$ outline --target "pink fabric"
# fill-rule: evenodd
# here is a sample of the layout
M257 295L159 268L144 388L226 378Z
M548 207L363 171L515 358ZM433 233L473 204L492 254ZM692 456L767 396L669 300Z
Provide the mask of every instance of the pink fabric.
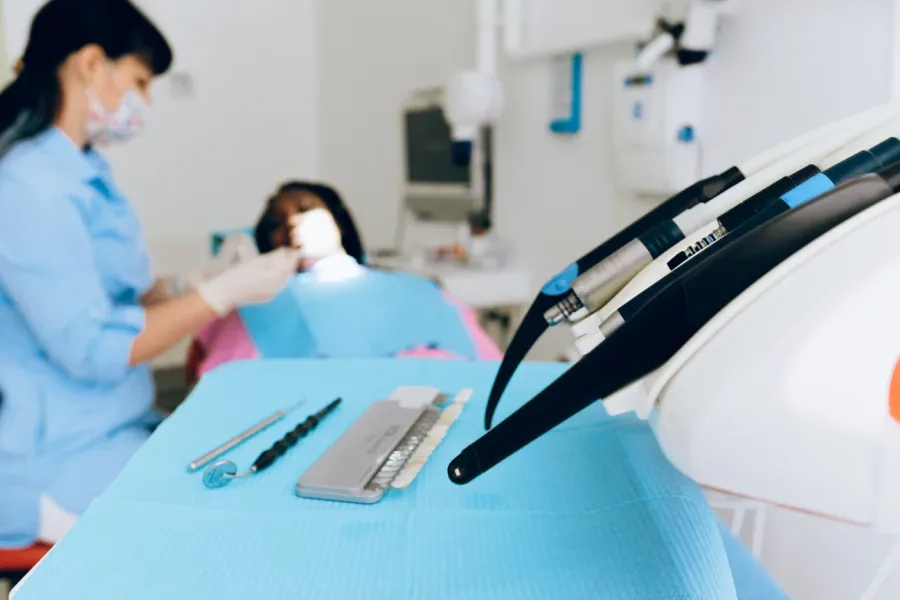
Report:
M195 337L204 350L204 356L197 369L196 377L200 377L220 365L232 361L262 358L261 357L236 310L225 317L212 322L200 330ZM475 346L479 358L483 360L502 360L502 353L496 344L479 325L475 311L445 292L444 298L459 311L461 319ZM460 359L457 355L441 350L423 346L397 354L397 358L415 358Z
M496 343L491 339L479 324L476 313L472 308L453 297L445 291L443 295L448 302L457 308L465 326L476 347L479 358L483 360L501 360L503 355Z
M462 360L462 357L455 354L438 349L430 348L426 346L422 346L406 351L398 353L395 358L429 358L453 360Z
M256 359L260 358L260 354L255 347L237 311L234 311L225 317L214 321L205 326L197 333L196 338L203 348L205 355L198 368L197 377L201 376L218 366L225 363L239 360Z

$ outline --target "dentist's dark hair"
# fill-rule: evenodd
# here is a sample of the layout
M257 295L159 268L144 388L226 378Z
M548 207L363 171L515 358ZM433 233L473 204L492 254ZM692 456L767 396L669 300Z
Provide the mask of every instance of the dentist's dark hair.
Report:
M173 57L171 48L161 32L134 4L127 0L49 0L37 13L32 22L27 46L16 66L18 76L0 94L0 158L17 142L33 137L50 127L58 117L63 101L58 72L60 68L71 55L90 45L98 45L112 61L131 54L142 60L155 76L165 73L171 65Z

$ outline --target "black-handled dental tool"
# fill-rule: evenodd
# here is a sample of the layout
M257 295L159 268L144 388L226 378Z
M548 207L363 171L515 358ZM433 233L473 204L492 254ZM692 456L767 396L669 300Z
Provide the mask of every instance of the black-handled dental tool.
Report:
M564 300L571 291L572 281L614 253L627 243L661 223L670 220L685 210L710 200L744 180L746 176L736 167L731 167L721 173L695 183L671 197L590 251L546 282L526 313L505 352L489 394L484 421L485 429L490 429L494 413L502 395L517 368L537 341L550 326L545 317L545 312Z
M236 463L228 460L221 460L209 466L203 474L203 485L210 489L217 489L225 486L233 480L247 477L264 470L271 466L301 439L307 435L329 414L341 403L342 398L337 398L317 412L311 415L258 456L247 472L238 475Z
M878 172L859 176L740 235L728 235L709 252L703 252L660 282L653 298L611 335L532 399L463 450L448 466L448 477L456 484L467 484L597 400L608 397L663 365L710 320L741 293L787 258L841 223L900 191L900 166L899 162Z
M799 136L775 147L746 162L685 188L571 264L547 282L529 308L505 352L488 397L484 418L485 429L490 429L500 399L518 367L539 338L554 324L587 315L603 305L643 268L686 236L676 221L697 205L709 203L728 190L751 178L761 186L778 185L776 171L791 172L801 168L796 174L802 176L804 167L813 167L831 154L874 128L885 124L896 117L895 108L888 103ZM764 195L774 200L783 194L764 189ZM755 184L750 184L748 190L760 191ZM591 307L584 307L582 300L588 300Z

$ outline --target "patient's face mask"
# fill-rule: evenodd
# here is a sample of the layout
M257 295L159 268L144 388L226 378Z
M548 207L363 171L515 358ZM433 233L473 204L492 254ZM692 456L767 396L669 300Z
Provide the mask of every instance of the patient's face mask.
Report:
M290 218L293 226L292 237L292 243L300 248L300 252L303 257L312 260L319 260L336 254L343 253L341 238L341 233L330 212L323 208L316 208Z
M119 98L118 106L114 109L107 108L92 87L86 89L88 103L87 139L89 143L103 145L111 143L125 141L133 137L142 130L149 116L149 105L137 88L123 91L122 87L116 80L114 66L110 63L106 71L110 87L115 91Z

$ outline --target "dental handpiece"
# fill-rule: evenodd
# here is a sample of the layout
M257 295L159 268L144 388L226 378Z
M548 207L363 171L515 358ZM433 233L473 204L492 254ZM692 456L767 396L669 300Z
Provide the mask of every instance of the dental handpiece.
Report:
M188 466L188 472L194 472L204 467L219 457L238 446L247 440L283 419L287 414L304 402L302 399L301 401L291 408L281 410L275 413L253 426L193 461Z
M783 180L775 180L785 171L791 172L804 166L818 164L846 151L850 155L866 148L869 137L885 130L892 131L900 114L900 104L893 104L885 110L879 109L867 115L858 123L829 133L822 139L817 139L816 131L809 134L813 140L784 160L777 161L708 202L690 208L669 220L660 223L650 231L632 240L602 261L582 273L571 283L569 293L543 314L548 327L567 321L575 323L601 308L639 272L662 254L718 216L749 197L764 191L777 197L793 188L774 190L773 186L783 185Z

